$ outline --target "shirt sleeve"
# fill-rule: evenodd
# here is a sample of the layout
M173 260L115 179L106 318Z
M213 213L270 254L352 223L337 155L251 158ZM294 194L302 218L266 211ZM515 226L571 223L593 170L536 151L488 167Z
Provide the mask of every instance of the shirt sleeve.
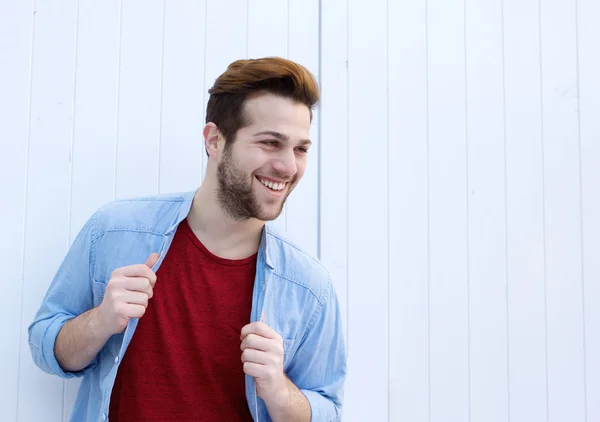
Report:
M346 372L346 356L345 341L339 305L333 285L329 280L328 292L323 303L316 310L309 325L305 338L300 345L287 371L287 375L307 398L311 407L311 421L340 421Z
M28 329L29 345L35 364L45 372L65 378L80 377L97 364L96 359L87 367L77 372L66 372L62 370L55 356L54 349L56 339L58 334L65 322L85 312L93 307L92 278L92 272L95 221L95 214L84 226L78 234L52 280L40 307Z

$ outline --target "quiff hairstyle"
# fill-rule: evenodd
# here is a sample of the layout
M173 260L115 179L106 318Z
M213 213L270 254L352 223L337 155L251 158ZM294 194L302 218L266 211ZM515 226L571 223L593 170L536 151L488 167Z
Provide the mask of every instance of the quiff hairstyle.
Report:
M312 110L319 101L319 89L315 77L303 66L290 60L277 57L268 57L257 59L238 60L230 64L224 73L219 76L208 92L210 96L207 104L206 123L213 122L218 128L226 141L225 148L230 147L234 140L238 130L250 124L249 118L245 112L244 105L246 101L266 93L270 93L294 100L309 107L311 122L313 117Z

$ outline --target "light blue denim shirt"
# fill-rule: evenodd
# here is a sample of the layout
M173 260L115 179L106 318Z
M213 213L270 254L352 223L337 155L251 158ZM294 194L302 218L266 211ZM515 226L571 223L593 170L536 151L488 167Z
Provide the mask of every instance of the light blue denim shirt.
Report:
M195 191L181 194L159 195L142 198L115 201L99 209L86 223L76 238L50 285L41 306L29 328L29 343L34 362L44 371L64 378L83 377L70 420L80 422L109 420L108 412L111 393L118 367L134 334L138 320L133 318L123 333L112 336L89 366L76 373L63 372L54 355L54 345L59 331L66 321L100 304L112 271L118 267L143 263L152 252L160 252L160 258L152 270L157 270L166 254L179 224L189 214ZM258 321L263 310L267 324L281 335L284 341L284 371L290 379L307 397L311 407L313 421L340 421L343 388L346 374L346 353L339 304L329 275L319 262L274 232L267 225L263 231L257 261L257 267L252 299L251 322ZM246 396L254 421L266 422L270 420L265 404L257 395L254 379L246 375Z

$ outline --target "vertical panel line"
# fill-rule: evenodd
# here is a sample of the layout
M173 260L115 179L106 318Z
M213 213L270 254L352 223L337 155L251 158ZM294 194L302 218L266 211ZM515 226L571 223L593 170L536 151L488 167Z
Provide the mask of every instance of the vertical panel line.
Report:
M583 344L583 381L585 421L587 422L588 418L587 401L587 339L586 334L587 330L586 323L585 298L585 289L584 240L583 203L583 188L581 142L581 106L580 97L581 93L580 86L580 71L579 42L579 1L575 0L575 13L576 57L577 87L577 114L578 136L579 189L580 223L580 243L581 287L582 314Z
M290 57L290 0L287 0L284 6L285 7L286 19L286 58L289 59Z
M165 49L166 15L166 1L163 0L162 9L162 32L161 55L160 81L159 104L159 122L158 145L158 156L157 187L157 193L161 192L160 186L161 172L161 160L163 128L163 107L164 75L164 53Z
M347 99L346 104L346 180L347 187L346 208L346 294L346 322L347 353L350 355L350 331L349 327L350 315L349 307L350 301L350 238L350 160L350 102L351 98L350 91L350 68L349 64L350 60L350 0L346 0L346 95Z
M470 269L470 216L469 183L470 172L469 171L469 139L468 106L468 86L467 43L467 7L466 0L463 0L463 37L464 59L464 77L465 113L465 157L466 163L465 167L466 207L466 223L467 227L466 246L466 284L467 306L467 364L468 372L467 376L468 394L468 421L471 421L471 396L472 392L471 381L471 322L470 318L471 314Z
M430 106L430 99L429 90L430 86L429 77L429 21L428 17L429 13L429 1L425 0L425 41L426 47L425 64L426 70L425 74L426 84L426 166L427 214L427 407L428 411L427 418L428 422L431 422L431 202L430 179L430 120L429 116Z
M75 24L74 61L73 82L72 124L71 131L71 136L69 148L69 182L68 205L67 217L68 221L67 230L67 252L71 243L72 210L73 202L73 178L74 156L75 132L76 121L77 80L78 54L79 43L78 45L79 29L80 7L79 0L76 1ZM62 421L65 421L68 410L66 407L66 386L67 380L63 380L62 384L63 392Z
M70 154L69 167L69 179L68 216L69 224L67 229L68 231L67 250L69 248L71 241L71 223L73 199L73 179L74 155L75 135L76 117L77 85L78 50L79 22L79 9L80 1L76 0L76 17L75 40L75 49L73 81L73 98L72 121L72 129L69 150Z
M546 403L546 421L549 421L549 389L548 366L548 308L547 285L547 261L546 238L546 194L545 171L545 156L544 137L545 133L544 116L544 101L543 78L543 67L542 14L542 1L538 0L538 15L539 59L540 87L540 114L541 136L541 151L542 183L542 208L543 242L544 281L544 330L545 342L544 357L545 361Z
M34 59L35 35L35 23L36 1L32 0L31 26L32 26L31 34L30 55L30 59L28 95L28 113L25 152L24 200L22 225L23 229L22 239L21 262L21 270L20 323L21 325L19 347L17 376L17 399L15 404L16 408L16 419L19 420L19 406L20 398L19 398L21 374L21 357L23 353L22 345L23 343L23 336L25 331L23 326L24 314L23 303L25 283L25 260L28 207L29 167L31 132L32 87Z
M389 63L389 46L390 42L389 31L389 0L386 0L385 7L386 14L385 18L386 32L386 118L386 225L387 229L386 238L386 260L387 290L386 294L387 298L386 321L387 328L386 333L386 352L387 378L387 389L388 393L387 402L387 419L390 420L391 410L391 401L390 350L390 240L391 236L390 229L390 177L389 173L390 165L390 147L389 143L390 123L389 116L390 102Z
M117 69L116 112L115 138L114 165L114 176L113 199L117 198L118 163L119 129L120 121L120 96L121 74L122 45L122 28L123 0L119 0L119 37L118 52Z
M290 58L290 17L290 1L288 0L284 3L286 18L286 59ZM287 234L288 228L288 217L290 208L284 203L283 213L284 221L284 230Z
M206 97L207 89L206 82L207 74L206 76L207 48L207 29L208 19L207 14L208 8L207 4L209 0L204 0L204 35L203 58L203 82L202 99L202 103L204 119L204 123L206 123L207 103ZM206 141L204 138L204 144L205 150L201 164L201 182L204 178L205 170L204 164L208 165L208 154L206 150ZM246 57L247 55L247 50L246 51Z
M509 278L508 227L508 199L507 152L506 119L506 81L505 58L505 25L504 0L501 0L501 16L502 46L502 75L503 103L502 116L503 120L504 160L504 211L505 233L505 297L506 339L506 372L507 380L507 416L508 422L511 420L510 374L510 337L509 332L510 328L509 317Z
M317 257L320 261L322 258L322 167L322 148L321 144L322 140L322 119L323 113L322 102L318 109L319 119L318 117L317 134L318 139L317 146ZM318 81L322 100L322 88L323 84L322 77L322 62L323 58L322 53L322 33L322 0L318 0L318 71Z
M249 1L251 0L247 0L246 3L246 28L245 47L245 51L246 57L248 60L249 56L249 52L248 54L249 48L249 14L250 6Z

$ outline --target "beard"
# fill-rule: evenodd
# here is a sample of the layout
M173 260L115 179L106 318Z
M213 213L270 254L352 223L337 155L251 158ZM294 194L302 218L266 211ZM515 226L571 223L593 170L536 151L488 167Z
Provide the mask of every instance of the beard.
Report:
M265 208L261 206L253 189L253 179L255 179L253 174L248 175L241 169L232 153L231 148L226 148L221 161L217 167L217 179L218 183L217 198L220 205L224 212L228 214L233 220L243 220L253 218L264 221L268 221L273 220L281 214L284 203L295 185L296 177L287 184L288 191L283 198L277 200L278 204L274 202L272 207ZM286 177L272 172L274 178L284 179Z

